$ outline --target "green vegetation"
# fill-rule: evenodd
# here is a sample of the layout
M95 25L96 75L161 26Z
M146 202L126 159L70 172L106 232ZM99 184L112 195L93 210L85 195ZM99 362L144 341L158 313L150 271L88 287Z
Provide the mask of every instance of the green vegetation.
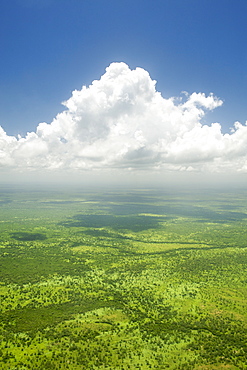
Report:
M2 188L0 195L0 369L6 370L83 369L174 369L214 370L219 369L247 369L247 202L246 191L236 194L229 192L192 193L145 190L96 192L76 191L48 191Z

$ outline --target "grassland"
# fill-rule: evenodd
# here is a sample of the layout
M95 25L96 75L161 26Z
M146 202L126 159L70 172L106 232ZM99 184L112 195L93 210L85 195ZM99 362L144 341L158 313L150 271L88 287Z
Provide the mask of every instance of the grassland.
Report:
M178 369L187 370L246 369L247 357L247 192L183 192L158 190L96 191L75 190L71 191L1 187L0 199L0 370L87 369Z

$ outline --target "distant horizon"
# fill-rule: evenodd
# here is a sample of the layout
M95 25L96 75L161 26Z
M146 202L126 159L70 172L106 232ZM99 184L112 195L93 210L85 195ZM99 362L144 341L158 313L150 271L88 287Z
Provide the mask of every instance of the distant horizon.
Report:
M93 174L96 176L92 176L83 177L79 175L77 177L60 175L59 177L40 174L38 178L37 174L22 174L22 176L10 175L6 176L0 180L0 192L5 188L10 189L37 189L41 191L46 191L50 189L55 189L63 191L76 191L78 190L91 192L100 191L123 191L147 190L179 192L202 192L209 191L224 192L233 191L237 192L246 190L246 177L243 173L236 176L230 176L226 174L219 174L212 177L198 173L188 177L186 173L172 174L164 174L156 173L152 176L144 178L140 175L132 174L132 177L127 177L122 174L119 176L113 175L104 177L102 174Z

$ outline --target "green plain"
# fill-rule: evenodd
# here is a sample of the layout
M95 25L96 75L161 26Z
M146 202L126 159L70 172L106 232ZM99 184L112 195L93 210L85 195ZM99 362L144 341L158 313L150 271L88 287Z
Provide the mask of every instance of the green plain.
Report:
M113 190L50 190L1 187L0 195L0 370L87 369L177 369L186 370L247 369L247 192L243 190L237 193L232 191L177 191L155 189Z

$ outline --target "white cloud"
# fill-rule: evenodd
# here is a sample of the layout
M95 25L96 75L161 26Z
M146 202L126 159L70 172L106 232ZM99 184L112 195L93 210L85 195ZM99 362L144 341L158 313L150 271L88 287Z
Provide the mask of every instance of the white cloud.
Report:
M228 171L247 172L247 126L236 122L232 134L222 134L220 123L213 123L209 126L202 124L202 119L208 110L212 110L222 105L222 101L217 98L212 94L208 96L202 93L186 94L186 102L174 98L166 99L155 89L155 82L150 77L147 71L140 68L132 70L124 63L112 63L100 80L96 80L88 87L84 87L79 91L75 90L70 99L63 103L66 109L61 113L50 123L39 123L36 132L28 133L24 138L8 136L0 126L0 166L22 171L28 170L83 170L111 168L132 169L164 169L182 171L198 171L221 172Z

